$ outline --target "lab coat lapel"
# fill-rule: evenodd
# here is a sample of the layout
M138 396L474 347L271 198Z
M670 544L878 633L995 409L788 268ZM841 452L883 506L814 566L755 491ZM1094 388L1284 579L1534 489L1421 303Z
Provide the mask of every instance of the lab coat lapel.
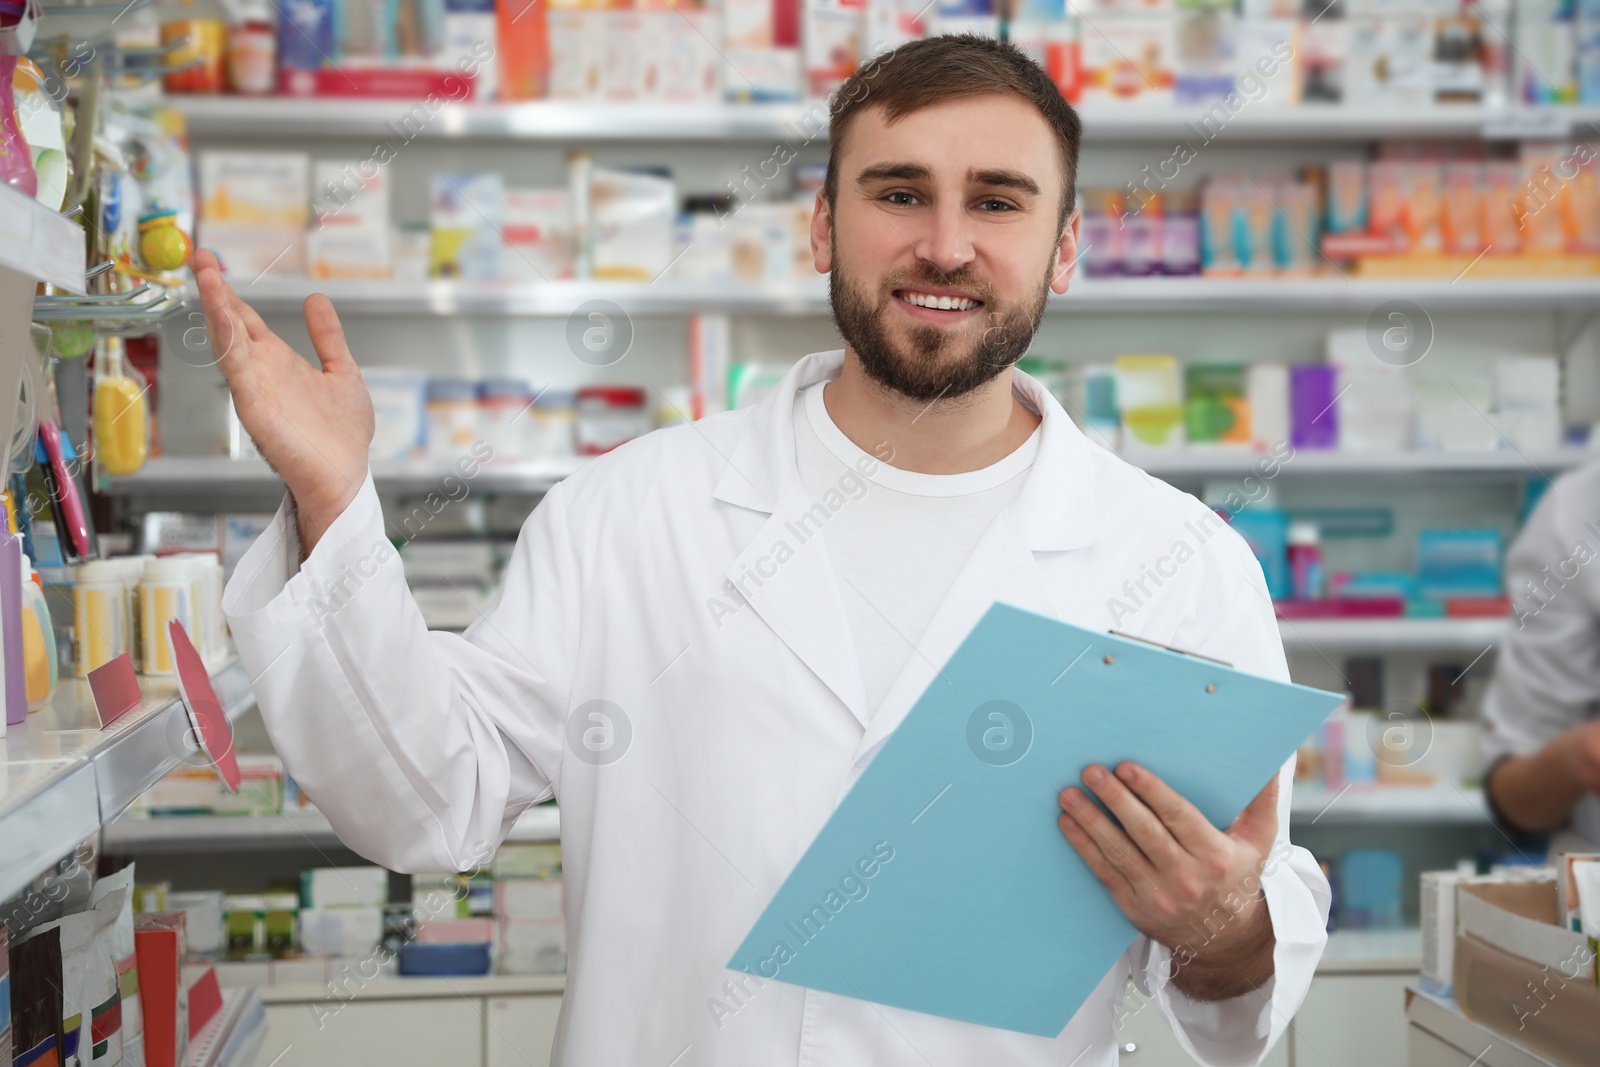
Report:
M834 572L818 525L804 521L814 505L804 487L796 463L792 412L796 393L812 383L836 376L843 359L843 351L813 354L800 361L751 415L714 493L718 500L768 513L767 521L726 572L726 591L741 598L865 726L868 719L862 675Z

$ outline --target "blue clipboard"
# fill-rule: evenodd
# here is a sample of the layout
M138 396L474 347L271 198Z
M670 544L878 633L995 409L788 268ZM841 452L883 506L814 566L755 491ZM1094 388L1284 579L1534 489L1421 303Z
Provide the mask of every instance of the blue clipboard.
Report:
M1161 777L1221 828L1229 824L1342 699L1342 695L1254 676L1206 659L996 604L981 619L847 794L733 955L729 967L770 979L977 1024L1048 1037L1058 1035L1138 933L1058 830L1058 794L1091 763L1138 762Z

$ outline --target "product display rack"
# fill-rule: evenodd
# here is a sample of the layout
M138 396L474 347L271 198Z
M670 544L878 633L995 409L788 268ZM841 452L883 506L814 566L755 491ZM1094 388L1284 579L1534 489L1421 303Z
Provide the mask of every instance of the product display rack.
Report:
M188 717L172 678L141 677L142 705L101 730L87 680L63 678L50 704L7 730L0 771L5 777L0 799L0 900L25 889L30 880L118 816L148 788L182 761L199 759ZM249 678L236 659L210 672L218 698L231 721L255 705Z
M316 811L263 816L183 815L148 817L129 814L106 824L104 841L107 851L145 853L194 851L215 848L281 849L343 847L326 817ZM553 804L531 808L518 818L506 840L510 842L557 842L560 838L559 812Z
M392 280L317 280L264 277L251 282L242 293L253 308L265 313L298 314L305 298L314 293L327 294L342 315L565 317L592 300L608 300L632 316L680 316L706 311L777 317L827 315L829 308L825 281L713 283L679 282L666 278L651 283ZM1600 276L1533 278L1343 278L1331 275L1303 279L1117 278L1075 278L1068 294L1051 297L1045 307L1050 315L1170 312L1286 312L1354 310L1366 313L1386 301L1404 299L1428 310L1517 311L1584 309L1600 304Z
M566 143L577 141L780 141L793 145L827 140L827 105L820 101L769 104L552 101L446 104L430 114L424 108L402 128L414 105L410 101L342 99L333 107L326 99L279 97L174 96L170 101L186 115L191 133L212 137L249 133L303 139L384 136L403 128L416 137L499 139ZM1463 104L1416 107L1306 104L1287 106L1256 103L1212 123L1232 141L1368 141L1391 137L1451 137L1509 139L1556 139L1582 135L1590 125L1600 123L1600 106L1496 107ZM1130 104L1079 107L1086 142L1136 142L1191 138L1203 142L1211 104L1161 106Z

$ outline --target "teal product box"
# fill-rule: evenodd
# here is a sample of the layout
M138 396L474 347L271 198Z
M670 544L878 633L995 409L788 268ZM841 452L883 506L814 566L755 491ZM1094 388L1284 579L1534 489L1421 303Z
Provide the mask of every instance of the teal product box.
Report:
M1452 597L1493 597L1502 593L1502 568L1503 536L1498 529L1424 529L1419 533L1417 563L1417 592L1423 598L1439 600Z
M1274 599L1288 599L1292 594L1287 555L1288 515L1283 509L1249 507L1232 514L1228 520L1231 527L1242 536L1261 565L1269 594Z
M1339 925L1342 929L1387 930L1399 929L1402 925L1403 862L1398 852L1382 849L1355 849L1345 852L1338 865L1339 895L1340 902Z

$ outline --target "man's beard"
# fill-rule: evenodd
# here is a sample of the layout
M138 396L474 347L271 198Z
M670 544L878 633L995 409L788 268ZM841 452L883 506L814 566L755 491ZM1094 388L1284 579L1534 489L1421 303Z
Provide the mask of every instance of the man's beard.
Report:
M928 265L910 275L893 277L876 304L836 260L829 276L829 297L837 329L858 357L865 373L880 385L913 400L930 401L959 397L989 382L1024 355L1042 318L1050 290L1048 273L1030 305L997 306L991 287L962 271L945 274ZM955 355L956 338L934 325L911 325L906 351L894 345L884 324L895 290L916 289L919 284L928 287L955 287L968 290L982 300L989 324L966 352Z

